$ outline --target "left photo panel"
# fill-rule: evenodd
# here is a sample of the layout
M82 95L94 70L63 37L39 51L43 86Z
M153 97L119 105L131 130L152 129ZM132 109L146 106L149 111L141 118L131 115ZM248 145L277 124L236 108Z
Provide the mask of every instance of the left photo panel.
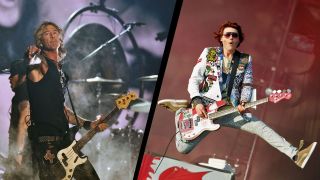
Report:
M168 39L169 31L175 7L177 1L167 0L157 2L141 1L109 0L72 0L68 1L58 0L54 1L24 0L0 0L0 94L1 98L0 107L0 180L13 179L47 179L133 179L143 138L145 133L149 114L154 94L159 75L160 68L166 60L163 56Z

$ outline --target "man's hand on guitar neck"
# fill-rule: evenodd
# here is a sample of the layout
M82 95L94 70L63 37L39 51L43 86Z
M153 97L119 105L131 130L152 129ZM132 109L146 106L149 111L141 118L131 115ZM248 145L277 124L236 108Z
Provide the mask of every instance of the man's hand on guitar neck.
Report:
M208 118L207 112L205 106L202 104L200 103L195 106L195 111L196 109L197 115L198 115L202 118ZM241 102L237 107L240 114L243 114L247 112L247 109L245 107L245 102Z
M93 121L92 121L90 125L91 129L96 127L97 125L98 127L98 129L100 132L105 130L105 128L106 130L108 126L107 123L100 123L102 122L98 120L100 120L100 116L99 118Z
M97 129L99 132L104 131L107 127L108 129L108 127L107 123L103 122L104 121L100 118L103 118L99 115L98 117L97 115L97 119L93 121L86 120L80 117L77 118L81 118L82 126L85 127L83 128L87 130L94 129L97 125L98 127L98 129Z
M204 105L202 104L197 104L195 107L195 109L198 115L202 118L208 118L208 116Z
M241 102L237 107L240 114L242 114L246 112L245 106L245 102Z

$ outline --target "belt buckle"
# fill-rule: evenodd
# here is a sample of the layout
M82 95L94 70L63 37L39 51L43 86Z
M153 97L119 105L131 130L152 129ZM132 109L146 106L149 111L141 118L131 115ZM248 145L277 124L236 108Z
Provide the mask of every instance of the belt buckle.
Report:
M41 142L53 142L62 140L62 137L58 136L40 136L39 138L38 136L38 141Z

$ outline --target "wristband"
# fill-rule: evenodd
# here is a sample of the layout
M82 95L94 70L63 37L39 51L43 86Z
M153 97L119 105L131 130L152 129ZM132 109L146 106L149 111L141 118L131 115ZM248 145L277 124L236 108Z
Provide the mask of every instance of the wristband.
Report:
M192 99L191 101L194 106L196 106L198 104L203 104L202 99L200 96L197 96L193 98Z
M84 121L83 125L84 129L89 130L91 129L91 121Z

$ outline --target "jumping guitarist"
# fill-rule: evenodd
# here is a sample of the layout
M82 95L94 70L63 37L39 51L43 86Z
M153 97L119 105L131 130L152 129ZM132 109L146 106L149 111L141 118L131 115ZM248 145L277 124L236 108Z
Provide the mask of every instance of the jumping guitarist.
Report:
M252 74L252 59L251 55L239 52L237 49L244 40L242 29L237 23L231 22L226 22L220 26L218 30L215 34L215 39L220 43L221 47L208 47L204 49L192 71L188 86L188 91L190 95L192 107L191 109L181 108L176 111L176 146L178 151L182 153L188 153L211 131L216 130L221 126L230 127L240 129L259 136L272 146L292 159L300 168L304 168L307 162L315 148L317 141L302 150L302 143L299 148L295 147L278 134L263 122L254 116L245 109L252 105L249 102L252 92L253 75ZM282 98L291 98L290 92L279 93L278 95L274 95L264 101L272 100L276 101ZM178 101L164 101L159 103L166 107L173 108L181 106ZM225 108L226 106L235 107L234 110L227 110L219 112L221 108Z

